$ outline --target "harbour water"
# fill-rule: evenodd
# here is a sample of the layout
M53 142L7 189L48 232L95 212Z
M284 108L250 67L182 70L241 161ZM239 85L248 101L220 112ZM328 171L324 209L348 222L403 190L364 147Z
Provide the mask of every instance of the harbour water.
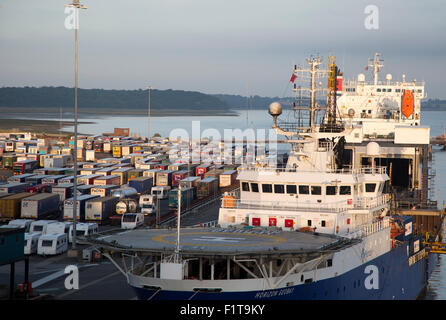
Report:
M250 110L247 114L246 110L238 110L239 116L218 116L186 117L182 116L174 117L153 117L151 120L151 134L158 133L162 136L169 136L172 130L177 129L185 129L190 135L192 131L193 121L199 121L200 128L201 132L207 129L217 129L223 138L223 129L238 129L245 130L247 127L255 129L270 129L272 124L272 119L266 110ZM81 124L78 128L79 132L87 134L101 134L105 132L112 132L114 127L119 127L130 128L131 133L146 136L147 132L148 121L147 117L141 116L122 116L104 117L96 119L91 119L93 117L83 118L81 114L79 120L94 121L94 124ZM429 300L446 300L446 259L441 256L431 277L429 285L425 294L422 298ZM446 199L446 152L437 147L434 147L433 154L433 166L436 170L435 187L435 194L433 198L438 201L440 206ZM422 126L430 126L431 130L431 136L435 136L443 133L445 129L446 123L445 118L446 112L432 111L422 112ZM50 119L54 120L54 116L47 116L43 115L40 119L45 120ZM64 114L64 120L73 120L70 116ZM73 131L72 127L66 127L64 131ZM291 115L283 114L284 118L293 116ZM284 149L279 147L279 150Z

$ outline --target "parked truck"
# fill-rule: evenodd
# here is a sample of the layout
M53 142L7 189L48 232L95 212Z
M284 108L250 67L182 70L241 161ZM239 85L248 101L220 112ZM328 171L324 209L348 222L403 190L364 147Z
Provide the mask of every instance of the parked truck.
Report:
M91 199L97 198L99 196L93 195L82 195L77 197L77 208L76 217L78 221L83 221L85 220L85 216L86 202ZM73 198L69 198L64 201L64 219L68 220L72 220L73 218L73 202L74 204Z
M136 189L139 194L143 194L150 193L151 190L153 186L153 178L149 177L138 177L129 181L129 186L135 189Z
M92 199L87 201L86 206L85 220L89 221L98 221L102 222L106 221L109 217L114 214L115 209L118 199L115 197L107 196L109 197L100 197Z
M34 195L21 200L21 218L28 218L41 219L55 213L59 210L59 196L55 194L45 193L38 193Z
M195 191L194 188L184 188L186 189L181 189L181 209L183 209L191 205L194 199L194 195ZM168 203L169 207L176 208L178 207L178 189L173 189L169 191L169 196Z
M9 218L11 219L20 218L21 214L21 203L22 199L32 196L32 194L31 193L27 193L23 192L25 193L20 193L9 195L11 196L4 197L0 199L0 218Z

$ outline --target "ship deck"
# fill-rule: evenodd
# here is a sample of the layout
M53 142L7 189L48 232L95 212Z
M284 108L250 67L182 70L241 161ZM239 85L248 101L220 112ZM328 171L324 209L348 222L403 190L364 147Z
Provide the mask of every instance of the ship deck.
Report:
M180 249L183 254L191 254L204 256L257 254L266 255L270 254L303 253L311 253L323 251L333 251L355 243L360 240L351 240L331 235L293 231L270 231L263 229L207 228L181 228ZM175 250L177 235L176 229L138 229L96 238L90 238L85 241L101 249L125 252L135 252L148 254L171 253Z

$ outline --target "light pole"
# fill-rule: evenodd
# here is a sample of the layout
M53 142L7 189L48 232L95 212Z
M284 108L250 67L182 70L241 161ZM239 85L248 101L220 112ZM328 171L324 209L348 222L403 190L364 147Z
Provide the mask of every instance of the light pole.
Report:
M76 226L77 204L77 172L78 168L77 161L77 141L78 113L77 115L78 109L77 93L78 85L78 48L77 33L79 26L78 15L79 9L87 9L87 7L79 3L79 0L73 0L73 3L64 5L65 7L69 7L74 9L74 20L75 42L75 86L74 109L74 170L73 177L74 175L73 188L73 227L72 250L76 249Z
M148 141L149 141L151 136L150 133L150 115L151 117L150 113L151 111L150 106L151 108L150 103L150 91L152 87L150 86L148 86Z

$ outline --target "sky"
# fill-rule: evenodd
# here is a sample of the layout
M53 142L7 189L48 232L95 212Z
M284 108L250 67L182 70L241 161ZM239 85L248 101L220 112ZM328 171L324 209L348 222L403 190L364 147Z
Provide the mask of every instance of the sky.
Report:
M289 84L293 64L303 64L309 55L320 54L325 62L330 50L347 79L353 79L364 70L368 60L377 52L381 53L386 63L379 75L382 80L388 72L392 74L394 80L400 80L403 73L407 80L425 81L428 98L446 99L445 81L446 69L446 0L415 1L411 0L325 0L300 1L296 0L149 0L85 0L81 2L89 8L80 12L79 43L79 88L132 89L146 88L188 90L206 93L219 93L284 97L292 94ZM69 0L0 0L0 86L74 86L74 30L66 30L64 6ZM378 7L378 29L366 29L365 22L370 15L364 12L369 4Z

